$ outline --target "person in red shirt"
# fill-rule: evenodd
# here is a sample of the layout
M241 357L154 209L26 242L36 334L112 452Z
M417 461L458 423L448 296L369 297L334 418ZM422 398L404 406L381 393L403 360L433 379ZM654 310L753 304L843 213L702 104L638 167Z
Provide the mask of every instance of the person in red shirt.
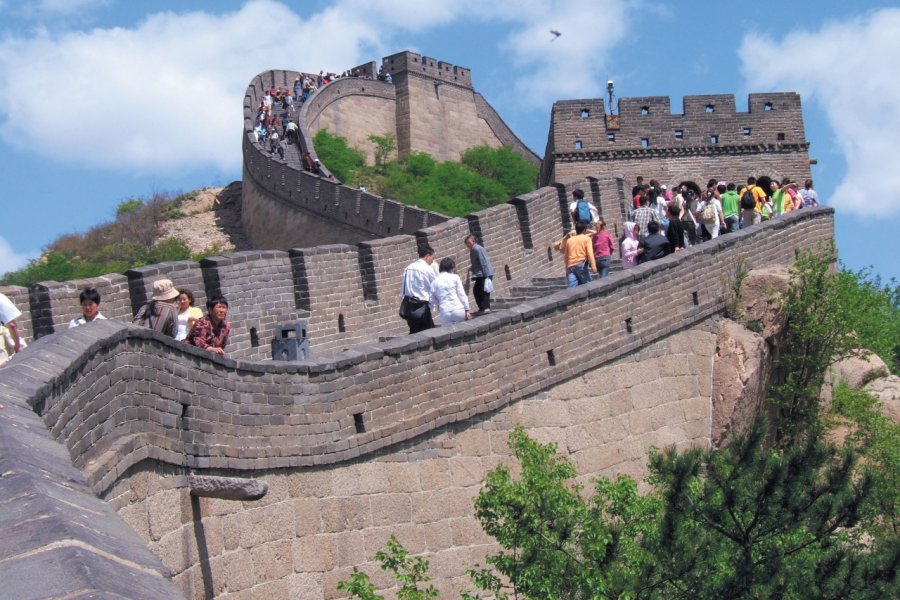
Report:
M597 269L600 279L608 275L611 264L611 258L615 245L613 240L607 231L605 221L600 217L596 224L597 232L593 235L592 242Z
M228 311L228 302L223 296L210 298L207 303L208 315L198 319L185 340L189 344L209 351L223 356L230 331L230 324L226 319Z

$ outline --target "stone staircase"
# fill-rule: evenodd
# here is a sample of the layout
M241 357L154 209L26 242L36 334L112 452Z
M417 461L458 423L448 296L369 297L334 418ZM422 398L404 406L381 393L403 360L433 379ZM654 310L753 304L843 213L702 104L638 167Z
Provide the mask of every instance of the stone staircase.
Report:
M567 288L566 277L560 276L558 277L539 277L533 278L528 285L516 285L511 287L508 294L502 297L491 297L491 309L506 309L528 301L543 297ZM621 271L621 259L613 259L611 266L610 273Z

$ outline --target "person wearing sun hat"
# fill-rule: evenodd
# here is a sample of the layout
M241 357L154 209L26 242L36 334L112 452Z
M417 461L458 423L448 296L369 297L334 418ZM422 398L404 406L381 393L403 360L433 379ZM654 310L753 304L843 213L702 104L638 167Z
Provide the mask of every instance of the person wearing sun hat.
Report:
M161 279L153 282L153 293L150 301L143 305L133 319L133 323L153 329L174 338L177 331L177 310L174 303L180 294L170 279Z

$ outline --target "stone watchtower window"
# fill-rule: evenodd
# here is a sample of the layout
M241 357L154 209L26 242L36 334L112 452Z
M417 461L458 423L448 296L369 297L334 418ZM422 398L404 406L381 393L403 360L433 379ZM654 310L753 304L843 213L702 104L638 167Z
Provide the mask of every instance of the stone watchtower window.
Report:
M784 141L785 139L785 134L783 133L778 133L777 136L777 141Z
M642 138L641 141L641 147L644 148L648 148L649 146L649 138Z
M712 104L707 104L705 109L706 113L714 113L715 109L714 105Z
M650 114L650 110L648 106L643 106L641 109L641 115L648 115Z
M718 139L719 139L717 134L714 134L710 136L710 143L714 145L717 144L718 144Z
M679 139L679 140L683 139L684 135L684 131L682 130L675 130L674 135L675 139Z
M749 137L751 134L751 128L749 127L744 127L743 130L743 134L745 137Z
M611 132L607 133L607 140L610 142L614 142L615 140L615 133Z
M773 105L771 102L767 102L764 106L764 111L769 112L771 112L773 109Z
M582 144L581 140L576 140L575 143L575 149L580 149L582 148Z
M590 115L590 113L588 109L582 109L581 114L581 118L584 119L588 118Z

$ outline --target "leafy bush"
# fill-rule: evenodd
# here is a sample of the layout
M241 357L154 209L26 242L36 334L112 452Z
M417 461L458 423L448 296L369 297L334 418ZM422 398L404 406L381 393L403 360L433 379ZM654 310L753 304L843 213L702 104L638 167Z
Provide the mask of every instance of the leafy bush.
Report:
M894 374L900 373L900 286L894 278L885 284L879 276L872 274L871 267L855 271L842 268L838 281L843 303L843 317L849 320L849 327L858 337L859 345L873 352L883 359Z
M461 162L446 161L439 163L427 153L413 152L403 159L387 161L386 157L393 151L395 140L390 136L369 136L378 145L375 168L366 166L361 152L347 146L346 140L321 129L313 139L317 153L323 164L345 184L351 186L364 185L370 192L427 210L450 216L462 216L507 201L513 196L533 189L539 170L509 148L491 148L485 145L469 149L463 154Z
M326 129L322 129L314 136L313 141L319 160L341 181L349 185L355 185L356 171L365 166L365 158L362 152L348 146L346 140L342 137L331 134Z

